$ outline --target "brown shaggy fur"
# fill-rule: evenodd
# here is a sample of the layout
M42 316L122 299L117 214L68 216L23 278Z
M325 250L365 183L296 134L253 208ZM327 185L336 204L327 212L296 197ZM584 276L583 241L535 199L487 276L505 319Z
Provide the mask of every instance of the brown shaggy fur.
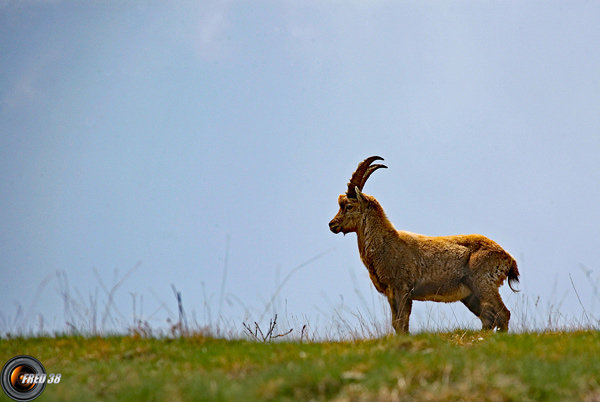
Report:
M404 231L398 231L388 219L382 207L374 197L361 193L365 170L377 157L370 157L360 164L348 186L355 189L339 196L338 201L340 210L329 224L332 233L343 233L356 232L361 260L367 268L371 279L377 290L387 296L392 311L392 325L397 333L408 332L409 320L413 300L445 302L460 301L481 320L483 329L497 329L507 332L510 315L497 290L507 278L513 291L512 282L518 282L519 274L515 259L494 241L477 234L440 237L431 237ZM374 165L367 175L383 165Z

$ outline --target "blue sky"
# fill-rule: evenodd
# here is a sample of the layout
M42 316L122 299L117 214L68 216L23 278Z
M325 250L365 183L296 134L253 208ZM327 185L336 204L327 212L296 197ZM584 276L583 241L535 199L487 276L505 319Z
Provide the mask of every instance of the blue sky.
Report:
M132 319L132 293L137 299L138 314L159 326L176 306L170 284L182 292L185 309L195 311L199 324L214 323L220 309L222 320L234 326L260 318L278 285L294 268L322 253L326 254L294 272L277 295L277 312L318 325L341 311L371 310L377 316L385 314L358 256L355 236L334 236L326 226L337 210L336 200L359 161L370 155L383 155L389 169L375 173L364 190L378 198L397 228L430 235L481 233L497 241L517 258L522 276L521 295L511 295L506 286L501 290L509 308L547 321L550 309L579 320L583 314L573 284L588 314L600 315L600 298L593 286L599 278L600 241L600 6L592 2L448 2L326 1L79 2L0 1L0 308L4 328L38 325L40 313L47 329L62 329L66 317L56 272L65 272L73 299L91 310L91 299L107 300L94 269L107 287L141 261L117 292L115 304L127 321ZM462 315L465 308L418 303L411 325L418 328L434 312ZM468 313L457 323L478 325ZM223 267L228 266L223 293ZM19 304L25 315L16 318Z

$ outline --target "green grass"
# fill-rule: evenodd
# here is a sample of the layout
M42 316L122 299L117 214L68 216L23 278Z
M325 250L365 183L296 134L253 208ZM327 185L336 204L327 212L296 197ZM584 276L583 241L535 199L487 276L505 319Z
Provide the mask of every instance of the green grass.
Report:
M374 340L339 342L286 342L264 343L240 340L225 340L194 336L172 339L148 339L136 337L92 337L20 338L0 341L0 365L19 353L32 355L43 363L48 373L62 373L61 384L47 386L39 401L323 401L561 401L569 400L600 401L600 331L504 334L457 331L449 333L391 336ZM1 402L10 400L2 393Z

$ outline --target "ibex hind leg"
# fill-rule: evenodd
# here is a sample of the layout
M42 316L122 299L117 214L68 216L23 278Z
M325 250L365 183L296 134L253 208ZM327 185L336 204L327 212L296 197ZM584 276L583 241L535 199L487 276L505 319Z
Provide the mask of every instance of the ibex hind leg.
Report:
M479 317L482 323L482 329L486 330L490 330L497 328L501 331L507 331L510 317L510 313L503 303L499 295L496 291L489 301L481 302L482 298L473 293L460 301L474 314Z
M500 295L496 289L493 302L494 306L495 314L493 322L493 326L504 332L508 331L508 327L510 319L510 311L506 307L503 302Z
M471 293L470 295L460 301L470 310L470 311L478 317L481 318L482 312L481 302L480 300L475 294Z
M503 276L503 273L494 268L497 263L497 253L476 252L472 255L468 267L469 274L463 278L463 283L472 291L472 295L468 296L463 302L473 312L481 319L483 329L492 329L497 328L501 331L507 331L510 318L510 313L504 304L498 291L499 283L498 279L505 279L505 275L503 278L498 278L498 275Z
M475 295L476 294L472 294L461 300L462 303L474 314L482 321L482 330L492 330L494 327L495 315L489 303L483 303L482 305L480 298Z
M482 307L482 313L481 315L482 325L484 329L492 329L496 328L500 331L507 332L510 318L510 313L502 301L499 294L497 293L488 301L481 303Z

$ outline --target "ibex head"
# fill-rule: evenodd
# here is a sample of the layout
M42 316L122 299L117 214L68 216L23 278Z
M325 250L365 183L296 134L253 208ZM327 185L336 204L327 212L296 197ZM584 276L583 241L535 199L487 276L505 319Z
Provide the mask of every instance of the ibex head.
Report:
M368 206L369 202L372 197L363 194L362 190L367 180L374 171L380 168L387 168L387 166L380 164L370 165L375 161L384 159L378 156L371 156L360 163L355 171L352 175L348 184L348 190L343 194L338 197L339 211L329 224L330 230L334 233L338 233L343 232L344 234L357 231L359 221Z

